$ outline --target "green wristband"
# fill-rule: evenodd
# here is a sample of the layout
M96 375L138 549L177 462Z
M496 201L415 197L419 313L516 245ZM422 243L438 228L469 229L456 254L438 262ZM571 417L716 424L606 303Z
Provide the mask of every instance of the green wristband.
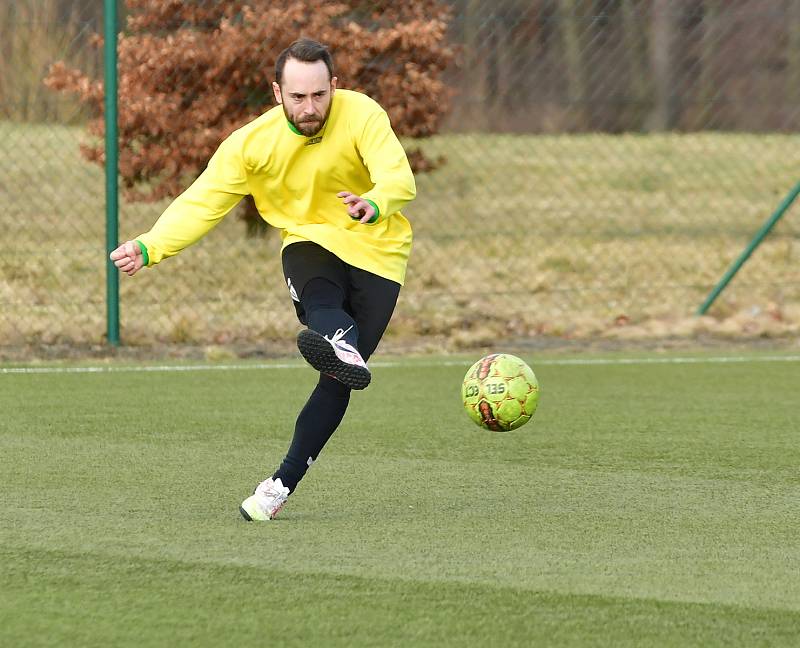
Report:
M146 246L139 240L135 240L135 242L138 246L143 256L143 266L149 266L149 255Z
M365 199L365 202L369 203L375 209L375 213L371 219L366 223L371 224L375 223L379 219L380 213L379 209L376 203L369 199Z

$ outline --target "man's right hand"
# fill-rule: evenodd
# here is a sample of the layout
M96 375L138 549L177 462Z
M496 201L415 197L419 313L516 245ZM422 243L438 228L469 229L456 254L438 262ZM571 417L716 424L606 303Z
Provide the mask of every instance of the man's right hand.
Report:
M142 268L144 264L144 256L138 244L134 241L127 241L111 252L110 258L119 270L131 276L132 276Z

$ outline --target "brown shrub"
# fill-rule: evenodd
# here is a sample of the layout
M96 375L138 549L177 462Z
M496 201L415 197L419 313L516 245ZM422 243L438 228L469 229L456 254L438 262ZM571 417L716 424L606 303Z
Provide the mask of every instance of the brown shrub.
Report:
M127 199L149 201L177 195L197 176L224 137L275 104L271 87L277 53L303 35L330 45L340 86L366 92L385 107L398 134L417 138L435 134L449 108L450 93L440 77L455 55L445 39L451 9L441 0L410 0L406 2L347 0L332 3L312 0L231 0L227 2L186 3L175 0L125 0L129 11L126 31L119 35L119 113L120 175ZM100 138L104 135L103 81L59 62L52 65L44 84L54 90L74 94L97 115L89 124L89 133ZM81 146L86 159L102 164L105 156L102 140ZM414 151L409 157L423 171L434 164Z

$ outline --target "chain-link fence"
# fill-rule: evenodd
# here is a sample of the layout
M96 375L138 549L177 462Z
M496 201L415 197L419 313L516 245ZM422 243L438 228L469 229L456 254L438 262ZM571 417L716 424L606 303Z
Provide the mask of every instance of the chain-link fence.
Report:
M800 218L792 207L711 310L714 320L692 318L699 304L800 177L800 0L518 0L453 0L446 37L454 56L444 78L452 104L439 134L410 144L439 166L417 176L418 199L404 210L416 230L408 278L387 340L446 340L452 347L547 334L569 336L685 333L705 329L731 334L797 333L800 322ZM103 23L100 3L72 0L3 0L0 7L0 222L4 245L0 260L0 348L50 344L102 344L105 331L104 179L102 168L81 156L80 145L93 141L85 126L92 109L43 86L52 62L62 60L100 79L102 59L92 37ZM298 329L280 270L276 233L248 237L241 213L232 215L197 245L151 270L121 280L121 333L124 344L178 343L280 348ZM147 230L167 204L122 201L119 232L123 240ZM370 20L379 20L381 2L361 2L360 20L370 34ZM128 11L143 11L159 2L136 0ZM340 77L341 87L364 87L362 81ZM387 66L384 58L370 67L377 74ZM178 111L175 128L186 128Z

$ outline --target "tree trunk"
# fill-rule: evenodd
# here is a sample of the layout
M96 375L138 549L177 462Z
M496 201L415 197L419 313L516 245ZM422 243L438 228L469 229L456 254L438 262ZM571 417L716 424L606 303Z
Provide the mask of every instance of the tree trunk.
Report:
M581 30L576 0L559 0L559 21L561 28L561 37L566 69L568 96L571 111L570 130L584 131L588 126L587 89L582 57Z
M623 123L629 128L640 129L644 126L645 116L645 105L650 94L650 86L648 78L646 61L647 47L645 36L638 19L639 15L636 8L635 0L623 0L621 8L622 12L622 19L623 41L629 64L628 77L628 90L631 106L629 114Z
M703 0L703 13L700 69L697 85L697 106L692 121L692 129L701 130L714 126L714 103L719 85L715 73L715 61L720 37L719 14L719 0Z
M485 99L490 119L489 124L491 129L497 127L496 119L499 94L499 55L500 39L498 33L500 21L499 17L492 8L490 15L486 37L484 44L485 76Z
M481 52L485 51L485 45L482 41L483 37L482 25L483 25L481 4L480 0L467 0L464 9L464 68L466 72L464 77L467 84L463 95L468 105L466 110L461 109L466 121L477 127L484 126L488 109L484 87L484 75Z
M647 120L646 129L652 131L662 131L674 129L678 122L680 108L678 95L676 91L675 56L675 39L676 35L675 0L653 0L650 30L650 54L649 59L655 94L655 104Z
M786 91L784 104L788 107L800 105L800 3L796 0L787 0L788 5L786 19L786 27L788 31L787 46L787 58ZM798 125L796 116L789 114L781 127L786 130L796 130Z
M269 229L269 225L264 220L261 216L256 207L253 197L249 195L244 198L241 204L240 218L245 222L247 238L260 238L264 237Z

